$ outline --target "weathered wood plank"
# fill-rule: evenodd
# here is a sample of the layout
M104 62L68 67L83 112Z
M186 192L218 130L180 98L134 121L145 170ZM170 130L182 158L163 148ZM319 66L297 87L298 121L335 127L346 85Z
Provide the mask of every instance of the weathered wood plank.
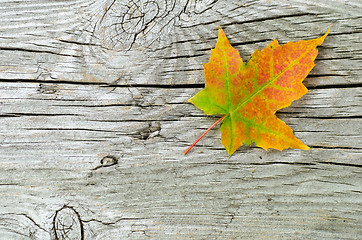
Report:
M83 86L66 84L46 85L15 83L5 83L0 91L2 97L2 117L1 122L5 129L0 133L3 140L3 147L10 150L16 148L21 144L23 149L27 149L41 155L48 149L50 155L61 154L49 145L54 144L60 144L59 151L63 151L62 156L70 153L71 149L84 151L83 144L90 145L90 152L97 151L97 145L101 144L116 145L134 144L139 140L147 140L154 137L167 141L176 138L175 146L185 147L197 137L202 131L197 129L207 128L214 120L204 116L202 112L186 102L187 98L193 95L196 89L183 89L115 88L96 86ZM278 114L286 123L292 126L296 133L309 145L313 147L319 147L360 149L361 143L360 132L362 132L359 116L362 107L357 103L361 101L361 88L345 88L343 89L319 89L313 90L304 98L294 103L292 107L285 109ZM207 146L216 146L220 148L219 134L215 131L202 142ZM44 92L46 88L54 90L50 92ZM39 151L40 146L44 146L44 151Z
M234 1L196 2L182 1L173 10L170 22L160 16L147 32L143 32L132 24L137 24L137 11L134 12L136 20L118 25L111 21L119 21L116 16L129 13L125 9L132 9L132 1L109 1L97 2L76 1L59 4L32 2L26 7L19 7L11 1L4 3L3 9L14 9L5 13L0 30L1 39L0 46L0 57L7 59L7 64L1 68L0 80L36 80L115 83L123 85L136 84L180 84L203 83L201 63L207 62L210 50L215 44L218 25L223 26L232 44L236 46L244 59L248 59L250 55L257 47L262 48L274 38L278 38L282 43L320 36L332 24L332 30L320 50L319 63L311 74L319 77L319 81L312 84L326 85L359 83L359 71L361 50L359 46L362 34L360 30L359 12L355 1L350 4L308 3L300 3L296 1L280 2L273 4L267 2L253 3ZM174 1L167 2L159 14L165 14ZM205 12L193 11L191 6L209 9ZM134 32L125 32L123 27L134 28ZM53 15L51 24L44 19ZM32 21L24 19L30 12ZM44 10L33 10L44 4ZM186 5L183 11L181 5ZM112 37L114 43L109 43Z
M362 234L362 195L361 52L361 3L357 1L214 1L130 1L126 0L14 1L3 0L0 8L0 100L0 239L297 239L358 239ZM317 37L325 32L330 24L331 32L319 50L316 66L304 83L311 91L291 106L279 112L278 116L293 128L296 136L311 147L311 151L287 150L282 152L243 146L229 160L220 140L220 132L214 129L185 157L182 152L217 118L207 116L185 101L204 86L202 63L208 62L210 50L216 42L218 25L222 27L245 61L255 49L264 47L275 37L282 43Z

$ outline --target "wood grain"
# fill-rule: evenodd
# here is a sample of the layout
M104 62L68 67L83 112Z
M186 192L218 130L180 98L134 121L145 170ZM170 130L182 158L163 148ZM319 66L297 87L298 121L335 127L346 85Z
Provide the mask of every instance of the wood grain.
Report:
M361 1L255 1L179 0L134 1L128 0L15 1L2 0L0 7L0 138L0 239L272 239L359 239L362 234L362 142L361 19ZM304 143L311 147L311 151L287 150L282 152L242 146L230 159L220 142L220 132L214 128L185 157L182 152L218 118L207 116L186 101L204 85L202 64L208 61L210 50L216 43L218 25L223 28L231 43L246 61L256 48L261 49L276 37L282 43L321 36L331 24L331 31L319 51L315 67L305 81L310 93L277 114Z

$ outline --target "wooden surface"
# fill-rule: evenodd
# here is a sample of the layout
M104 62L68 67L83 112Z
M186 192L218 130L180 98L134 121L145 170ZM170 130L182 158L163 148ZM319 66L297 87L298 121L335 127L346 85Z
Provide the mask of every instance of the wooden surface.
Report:
M0 239L255 239L360 239L362 235L362 132L361 1L298 1L187 0L181 1L165 0L143 1L119 0L20 1L0 0ZM208 61L210 50L216 43L218 25L223 28L233 46L237 48L245 62L256 48L262 49L275 37L282 43L321 36L331 24L331 31L319 51L315 67L305 81L310 92L290 107L279 112L278 116L294 129L295 135L311 147L310 151L292 150L278 151L242 146L230 159L220 142L220 132L215 128L185 157L182 152L218 117L208 117L186 101L204 85L202 64Z

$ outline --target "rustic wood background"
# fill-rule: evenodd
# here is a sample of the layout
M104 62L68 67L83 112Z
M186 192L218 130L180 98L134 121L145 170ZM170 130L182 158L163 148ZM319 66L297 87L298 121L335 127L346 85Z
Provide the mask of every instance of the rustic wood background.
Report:
M362 1L300 0L280 1L224 0L31 0L0 0L0 239L273 239L360 239L362 235L362 94L361 67ZM331 24L331 31L319 51L315 67L305 81L310 92L290 107L279 112L278 116L294 129L296 136L311 147L311 151L287 150L282 152L242 146L230 159L220 142L220 132L215 128L185 157L182 152L218 118L207 116L186 101L204 86L202 63L208 62L210 51L216 43L218 25L223 28L233 46L246 61L256 48L262 49L276 37L281 43L318 37L324 34Z

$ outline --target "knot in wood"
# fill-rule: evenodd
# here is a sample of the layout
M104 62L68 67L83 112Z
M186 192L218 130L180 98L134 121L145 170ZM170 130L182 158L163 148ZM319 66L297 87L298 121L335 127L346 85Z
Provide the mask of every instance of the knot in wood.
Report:
M84 230L82 221L80 215L73 207L65 205L63 207L56 211L53 220L53 230L54 238L57 239L78 239L83 240L84 238Z
M181 25L183 21L191 19L193 14L199 14L204 12L209 9L214 5L215 1L205 0L193 1L185 0L178 1L174 0L152 0L140 1L128 0L124 1L116 0L109 3L104 9L105 9L94 29L94 33L97 38L101 39L103 45L114 50L129 50L133 48L143 49L148 47L161 38L168 35L175 25Z
M105 157L101 159L100 164L101 162L101 167L107 167L115 165L118 163L118 159L116 157L108 155L108 156Z

